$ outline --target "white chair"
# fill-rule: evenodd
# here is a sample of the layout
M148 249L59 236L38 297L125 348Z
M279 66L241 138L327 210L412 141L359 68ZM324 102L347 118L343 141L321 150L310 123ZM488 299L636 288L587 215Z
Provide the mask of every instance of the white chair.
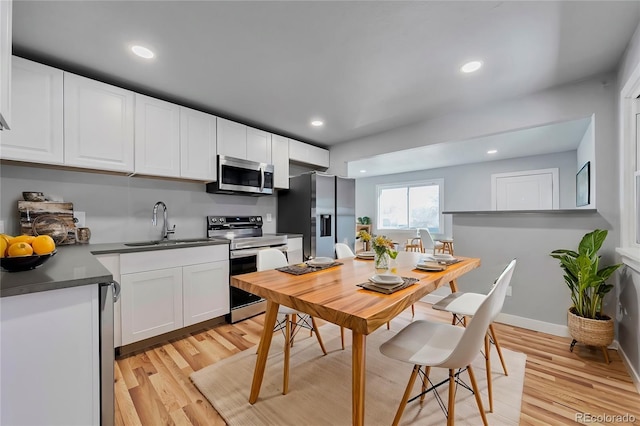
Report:
M355 257L355 255L351 249L347 244L341 243L336 243L335 245L336 259L340 259L344 258ZM344 337L344 327L340 326L341 337L341 341L342 349L345 350Z
M320 335L314 318L309 315L285 306L280 305L278 313L284 315L284 319L277 321L273 331L285 330L284 359L283 388L283 394L288 393L290 347L293 345L293 340L298 329L301 328L306 328L314 332L321 348L324 354L328 354L326 350ZM279 250L271 248L258 251L256 266L258 271L262 271L287 266L288 264L286 256Z
M388 357L415 365L392 425L398 425L417 377L419 373L422 381L421 402L428 391L429 375L431 367L447 368L449 372L449 384L447 416L447 425L453 425L455 417L455 395L457 376L456 369L467 368L476 402L484 425L488 424L471 364L473 360L481 350L489 325L502 309L507 289L516 263L515 258L505 269L497 280L495 285L476 311L472 319L466 328L453 325L422 320L411 323L380 347L381 353Z
M444 246L443 242L435 241L431 235L429 230L425 228L419 229L419 233L422 243L422 248L425 253L430 249L434 254L438 251L442 251Z
M347 244L341 243L337 243L335 244L335 248L336 258L338 259L351 257L355 257L355 255L351 249Z
M432 306L433 309L449 312L453 315L452 322L453 325L461 323L466 326L466 317L472 317L487 297L485 294L457 292L454 292L442 299ZM489 406L489 411L493 413L493 402L492 381L490 355L491 351L490 344L494 344L499 356L504 374L508 375L506 366L498 339L492 323L490 323L485 339L484 355L485 359L488 388Z

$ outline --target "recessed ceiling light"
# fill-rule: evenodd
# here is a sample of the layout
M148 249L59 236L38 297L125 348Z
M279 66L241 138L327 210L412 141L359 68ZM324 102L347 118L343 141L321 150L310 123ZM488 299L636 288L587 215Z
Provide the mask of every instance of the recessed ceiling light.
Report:
M482 62L478 61L470 61L462 66L460 69L463 73L470 73L474 72L478 70L482 67Z
M366 171L367 170L364 169L360 170L360 173L366 173Z
M497 153L497 150L493 149L488 151L487 150L487 154L493 154Z
M154 57L155 56L153 52L149 49L145 47L137 45L131 47L132 52L138 56L139 56L146 59L150 59Z
M311 122L311 125L316 127L323 126L324 122L320 120L315 120Z

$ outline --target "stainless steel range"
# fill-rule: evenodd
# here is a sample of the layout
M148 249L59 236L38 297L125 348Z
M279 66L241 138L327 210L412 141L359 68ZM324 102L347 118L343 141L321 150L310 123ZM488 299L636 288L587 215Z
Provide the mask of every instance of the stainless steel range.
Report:
M230 275L236 275L256 271L256 257L259 250L272 247L283 251L286 256L287 246L287 234L262 234L263 221L261 216L207 216L207 233L209 238L224 239L228 240L230 245ZM234 323L259 314L266 311L266 301L260 297L237 288L230 287L230 298L231 312L227 317L228 322Z

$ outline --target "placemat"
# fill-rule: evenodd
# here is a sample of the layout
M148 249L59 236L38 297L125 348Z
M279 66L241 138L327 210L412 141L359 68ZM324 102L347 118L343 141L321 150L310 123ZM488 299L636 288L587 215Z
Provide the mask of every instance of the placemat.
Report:
M344 264L340 262L334 262L328 265L320 266L310 266L304 263L301 264L291 265L284 267L276 268L276 270L295 275L300 275L304 274L318 271Z
M404 281L403 285L396 286L398 287L387 288L380 286L375 285L375 283L369 281L364 283L358 284L356 285L368 290L370 290L385 294L391 294L395 292L406 288L416 283L420 279L408 277L402 277Z

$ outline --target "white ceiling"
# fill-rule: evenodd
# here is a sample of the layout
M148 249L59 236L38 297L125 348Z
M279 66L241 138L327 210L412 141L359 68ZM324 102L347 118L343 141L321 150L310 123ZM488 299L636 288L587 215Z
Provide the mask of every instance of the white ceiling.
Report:
M435 115L514 97L615 69L640 17L640 1L553 2L439 1L388 2L380 1L56 1L13 0L14 50L16 54L265 129L324 147L418 121ZM157 55L149 62L131 55L127 48L134 43L148 45ZM486 65L476 74L462 75L457 69L469 59L480 59ZM313 128L308 124L313 117L325 120L324 128Z
M585 118L526 129L466 140L427 145L422 147L388 153L354 161L348 162L348 176L358 178L453 166L487 161L491 161L576 150L583 138L592 120L591 118ZM495 154L488 154L488 150L497 150Z

